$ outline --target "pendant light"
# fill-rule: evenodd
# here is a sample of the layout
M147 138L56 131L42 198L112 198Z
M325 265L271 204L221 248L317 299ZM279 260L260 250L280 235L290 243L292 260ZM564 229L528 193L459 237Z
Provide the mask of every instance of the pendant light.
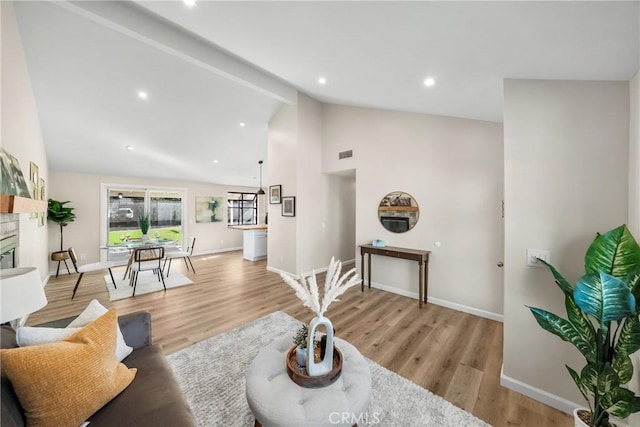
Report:
M259 195L264 195L265 193L265 192L262 187L262 168L263 160L261 160L258 162L260 166L260 187L256 194Z

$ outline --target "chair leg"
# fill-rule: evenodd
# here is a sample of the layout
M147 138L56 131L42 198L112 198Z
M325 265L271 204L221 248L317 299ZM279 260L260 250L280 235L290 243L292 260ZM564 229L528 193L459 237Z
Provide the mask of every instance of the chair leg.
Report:
M185 258L188 260L190 265L191 265L191 269L195 275L195 273L196 273L191 260L190 257Z
M188 272L190 268L188 263L187 262L187 257L184 257L183 259L185 263L185 265L187 269Z
M164 271L166 267L167 262L167 258L165 258L162 266L162 271Z
M166 291L166 286L164 281L164 277L161 271L160 273L160 278L161 278L164 290Z
M135 296L136 286L137 285L138 271L132 271L131 279L133 282L133 295L131 296Z
M171 266L172 258L170 258L169 261L169 263L167 271L167 278L169 275Z
M117 288L112 272L111 268L108 268L109 273L113 284L115 289L117 289Z
M73 290L72 299L72 301L74 297L79 286L79 284L82 278L84 273L80 273L80 274Z

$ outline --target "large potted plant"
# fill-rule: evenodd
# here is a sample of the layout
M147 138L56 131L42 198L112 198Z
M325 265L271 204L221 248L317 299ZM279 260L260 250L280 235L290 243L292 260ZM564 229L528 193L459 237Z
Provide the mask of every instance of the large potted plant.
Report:
M542 328L574 345L585 358L586 364L579 372L566 365L570 375L589 405L589 409L573 411L577 426L607 427L612 426L610 415L623 419L640 410L640 398L623 386L633 378L633 368L630 356L640 349L640 247L624 224L604 234L598 235L586 251L585 260L585 274L574 285L566 280L555 267L541 260L550 270L557 284L564 293L567 318L563 318L539 308L529 308Z
M74 208L66 206L70 201L61 202L53 199L49 199L48 202L47 219L59 225L60 229L60 252L65 252L63 242L63 228L67 226L70 223L74 221L75 217Z

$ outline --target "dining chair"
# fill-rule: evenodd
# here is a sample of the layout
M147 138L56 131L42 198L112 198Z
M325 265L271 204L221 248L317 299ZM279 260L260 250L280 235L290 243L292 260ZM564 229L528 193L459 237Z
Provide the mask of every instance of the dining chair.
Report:
M78 259L74 250L71 246L68 250L69 256L71 259L76 272L80 274L76 283L73 290L72 299L73 299L75 295L84 274L86 273L103 270L108 270L113 284L117 290L117 287L113 275L111 268L115 267L117 265L115 263L110 261L102 262L91 263L78 266Z
M196 240L197 238L193 237L186 251L175 251L167 253L163 265L163 271L168 261L169 262L166 274L168 278L169 274L172 260L181 258L183 259L188 271L191 264L191 269L195 275L195 270L191 261L190 256L192 255Z
M166 292L166 285L165 285L161 262L165 255L165 248L161 246L155 247L147 247L135 249L133 256L133 261L130 268L131 270L131 283L133 286L133 296L135 296L136 289L139 273L143 271L152 271L158 276L158 281L161 281Z

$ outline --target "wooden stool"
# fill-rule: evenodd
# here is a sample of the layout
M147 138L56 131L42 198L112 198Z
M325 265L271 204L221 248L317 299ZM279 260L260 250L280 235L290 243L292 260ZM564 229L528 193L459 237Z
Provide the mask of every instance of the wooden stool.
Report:
M58 252L53 252L51 255L51 259L52 261L56 261L58 262L56 274L56 278L58 277L60 268L60 263L64 261L64 263L69 275L71 274L67 263L66 260L69 259L69 255L67 251L56 251Z

